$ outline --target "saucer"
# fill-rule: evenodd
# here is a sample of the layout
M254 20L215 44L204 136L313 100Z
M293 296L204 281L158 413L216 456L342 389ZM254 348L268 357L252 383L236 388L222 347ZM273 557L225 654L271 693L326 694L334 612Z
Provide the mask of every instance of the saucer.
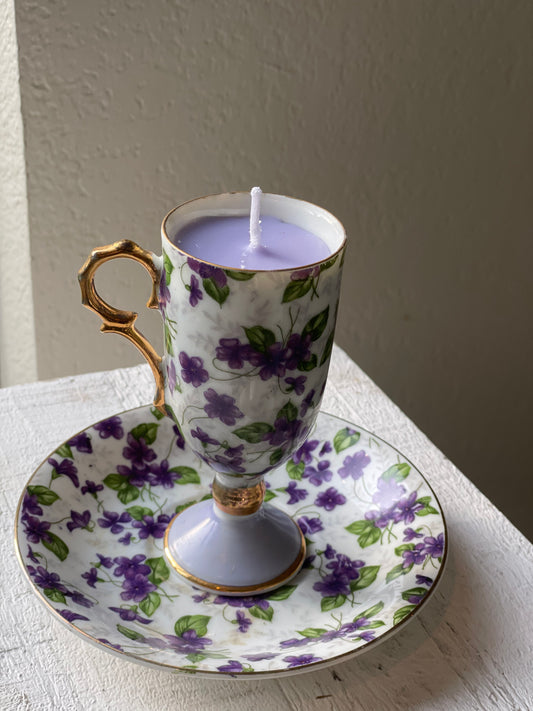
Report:
M41 464L29 480L18 505L15 536L18 557L34 591L55 617L89 642L131 661L175 671L213 677L268 677L298 673L347 660L392 635L426 603L441 576L448 548L443 512L432 490L420 472L391 445L359 426L321 412L312 435L289 462L266 476L266 500L290 514L299 525L307 542L307 557L301 571L290 583L269 593L252 597L227 597L192 588L170 569L163 552L163 536L171 518L192 503L210 498L212 471L188 450L173 422L154 408L146 405L99 422L67 440Z

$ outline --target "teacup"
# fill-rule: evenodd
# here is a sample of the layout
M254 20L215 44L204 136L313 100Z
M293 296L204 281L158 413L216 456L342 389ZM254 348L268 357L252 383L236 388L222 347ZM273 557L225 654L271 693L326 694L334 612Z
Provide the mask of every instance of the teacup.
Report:
M162 258L126 240L94 250L79 274L84 304L102 316L102 331L121 333L133 341L148 360L154 373L157 387L154 404L174 420L188 446L217 473L212 491L219 511L248 517L260 509L264 488L261 475L282 464L304 443L316 419L326 382L335 329L346 234L340 222L326 210L301 200L265 193L261 204L264 213L301 227L319 236L326 244L330 255L318 262L308 264L304 252L298 268L253 271L214 264L186 253L175 241L181 228L202 216L246 215L251 205L248 193L230 193L195 199L170 211L162 222ZM134 325L136 314L112 308L101 299L94 288L93 274L101 263L117 257L133 258L149 270L155 286L147 306L159 309L163 318L165 353L161 359ZM194 572L186 577L213 590L202 574ZM215 589L244 588L226 582ZM183 574L182 566L174 565Z

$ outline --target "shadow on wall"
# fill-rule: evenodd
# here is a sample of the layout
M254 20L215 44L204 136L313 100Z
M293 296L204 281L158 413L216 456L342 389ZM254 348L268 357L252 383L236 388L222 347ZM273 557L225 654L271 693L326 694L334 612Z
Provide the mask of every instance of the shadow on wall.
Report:
M172 206L199 195L260 185L266 190L302 197L328 208L344 222L350 239L337 341L516 524L533 537L527 502L531 499L531 478L523 476L531 417L525 405L530 401L533 346L529 309L533 294L524 256L530 252L533 93L530 39L533 5L523 0L504 6L494 0L474 5L461 2L338 3L284 1L251 5L243 0L207 0L201 3L130 2L118 12L106 2L72 3L35 12L31 0L16 3L40 379L137 363L138 355L118 338L98 339L94 317L80 307L75 274L92 247L126 237L157 251L161 218ZM123 272L105 282L110 302L142 310L137 277ZM152 339L161 327L155 316L142 325Z

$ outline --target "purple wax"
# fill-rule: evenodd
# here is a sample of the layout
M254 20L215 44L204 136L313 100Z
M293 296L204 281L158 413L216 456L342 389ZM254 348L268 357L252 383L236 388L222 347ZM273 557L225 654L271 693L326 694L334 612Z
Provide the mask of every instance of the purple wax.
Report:
M260 245L254 248L250 247L250 221L248 216L234 216L205 217L192 221L179 230L173 241L181 250L194 257L231 269L268 270L295 268L323 260L330 255L331 251L322 239L300 227L271 216L262 216L261 221L261 232Z

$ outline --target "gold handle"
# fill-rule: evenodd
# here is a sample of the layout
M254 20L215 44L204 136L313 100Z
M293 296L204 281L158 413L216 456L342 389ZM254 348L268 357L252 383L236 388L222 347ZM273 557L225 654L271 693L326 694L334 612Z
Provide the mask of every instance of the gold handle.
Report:
M114 258L125 257L141 263L149 273L153 282L151 295L147 303L147 308L158 309L158 292L160 273L154 262L154 255L130 240L122 240L110 245L94 249L78 274L83 305L95 312L100 316L103 322L100 330L105 333L112 332L121 334L131 341L142 353L150 365L156 382L156 392L154 404L162 413L166 414L164 403L164 378L161 366L162 359L149 342L134 326L138 313L115 308L106 303L97 293L94 283L94 274L100 265Z

